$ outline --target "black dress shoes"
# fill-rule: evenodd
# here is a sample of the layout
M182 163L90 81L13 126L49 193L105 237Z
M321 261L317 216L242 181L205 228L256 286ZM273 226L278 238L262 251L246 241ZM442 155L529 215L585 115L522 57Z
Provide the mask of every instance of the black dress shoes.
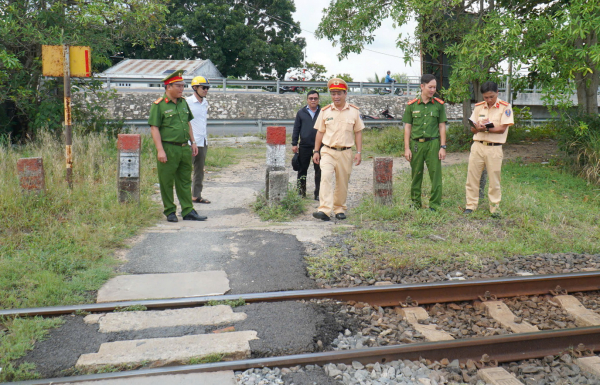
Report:
M174 211L168 215L167 216L167 221L170 222L178 222L178 219Z
M329 215L326 214L326 213L319 211L315 212L313 214L314 219L315 218L320 219L324 221L329 221L330 219Z
M465 209L463 212L463 214L470 214L474 211L470 209L469 209Z
M335 215L336 219L341 220L343 220L347 218L345 214L346 213L338 213Z
M201 216L194 210L193 210L183 217L183 220L188 220L203 221L207 219L207 217L205 216Z

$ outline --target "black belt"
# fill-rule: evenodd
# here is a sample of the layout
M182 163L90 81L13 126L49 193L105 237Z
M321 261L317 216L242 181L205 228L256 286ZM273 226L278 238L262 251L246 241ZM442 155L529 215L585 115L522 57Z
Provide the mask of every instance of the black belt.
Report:
M347 150L352 148L350 147L332 147L325 144L322 145L333 150L340 151L342 151Z
M437 139L439 139L439 137L432 137L430 138L423 138L413 139L414 141L421 142L425 142Z
M500 146L503 144L501 143L497 143L481 141L477 141L486 146Z
M176 142L162 141L162 143L165 143L174 145L183 147L188 146L188 142L178 143Z

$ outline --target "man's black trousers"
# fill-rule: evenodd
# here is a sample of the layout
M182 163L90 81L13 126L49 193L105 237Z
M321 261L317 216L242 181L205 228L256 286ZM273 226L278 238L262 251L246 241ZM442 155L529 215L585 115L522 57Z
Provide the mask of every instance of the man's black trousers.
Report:
M298 185L299 191L302 196L306 196L306 181L308 169L310 165L313 154L313 146L309 147L299 147L299 160L300 168L298 172ZM321 175L321 170L319 164L314 164L315 178L315 190L314 194L316 198L319 194Z

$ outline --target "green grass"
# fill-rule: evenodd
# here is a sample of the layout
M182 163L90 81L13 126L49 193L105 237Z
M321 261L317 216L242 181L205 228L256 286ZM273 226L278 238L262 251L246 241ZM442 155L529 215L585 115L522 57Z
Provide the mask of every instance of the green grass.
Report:
M233 308L234 307L244 306L246 304L244 299L240 298L236 300L225 300L221 301L211 300L206 303L207 306L213 306L224 305L229 306Z
M442 209L435 213L425 209L416 210L409 207L410 173L404 172L396 179L394 185L394 205L390 207L375 204L369 196L353 212L351 219L357 227L347 235L346 242L351 251L346 257L338 248L333 248L323 255L309 258L309 271L313 277L327 279L342 272L369 279L382 269L451 264L461 260L467 265L476 266L483 260L509 256L559 252L600 253L600 188L589 184L556 166L508 162L502 166L502 219L494 219L490 217L487 198L480 205L479 209L469 216L462 215L465 199L466 164L445 167L443 172L444 190ZM423 191L427 195L430 189L429 179L425 176Z
M221 362L225 356L224 354L220 353L214 353L209 355L200 357L195 357L190 359L186 364L187 365L193 365L210 363Z
M273 221L278 222L289 221L295 217L305 212L307 203L308 201L300 196L296 187L292 182L289 186L286 196L277 204L270 205L265 196L264 190L257 195L255 203L251 207L254 212L258 214L262 221Z
M118 262L112 255L116 249L126 247L125 241L144 227L150 226L162 217L162 206L151 199L157 179L155 150L150 136L142 136L141 167L141 200L139 204L118 204L117 199L117 151L115 138L100 135L74 136L73 150L74 162L74 188L69 190L64 180L64 143L47 133L41 133L36 140L22 147L13 147L5 142L0 144L0 210L3 219L0 223L0 309L66 305L94 302L96 291L113 275ZM23 380L35 376L29 363L15 368L10 362L24 355L49 328L57 325L59 321L32 319L5 319L0 320L0 382ZM24 157L43 157L47 193L40 196L23 194L19 185L16 167L17 160ZM211 147L207 155L207 167L214 169L227 166L239 161L243 156L257 151L253 146L240 148Z
M388 127L365 129L363 135L363 146L368 155L389 155L399 157L404 155L404 132L403 127L395 126L386 126ZM544 125L536 126L510 127L507 143L520 143L524 141L536 141L555 138L557 132L552 121ZM451 123L448 125L447 138L447 152L456 152L469 151L472 140L473 134L465 131L461 123Z

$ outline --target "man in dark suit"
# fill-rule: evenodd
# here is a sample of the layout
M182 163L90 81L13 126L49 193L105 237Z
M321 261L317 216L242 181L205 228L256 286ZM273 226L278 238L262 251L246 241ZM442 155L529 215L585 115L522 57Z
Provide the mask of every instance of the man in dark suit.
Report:
M307 105L299 110L296 116L292 137L292 149L294 153L299 153L299 158L300 168L298 172L298 183L299 193L306 198L306 181L308 169L310 165L313 154L313 150L317 131L314 128L317 118L321 110L319 103L319 92L312 90L307 93ZM320 166L313 162L315 173L315 186L314 199L319 201L319 192L321 176ZM297 144L300 138L300 145Z

